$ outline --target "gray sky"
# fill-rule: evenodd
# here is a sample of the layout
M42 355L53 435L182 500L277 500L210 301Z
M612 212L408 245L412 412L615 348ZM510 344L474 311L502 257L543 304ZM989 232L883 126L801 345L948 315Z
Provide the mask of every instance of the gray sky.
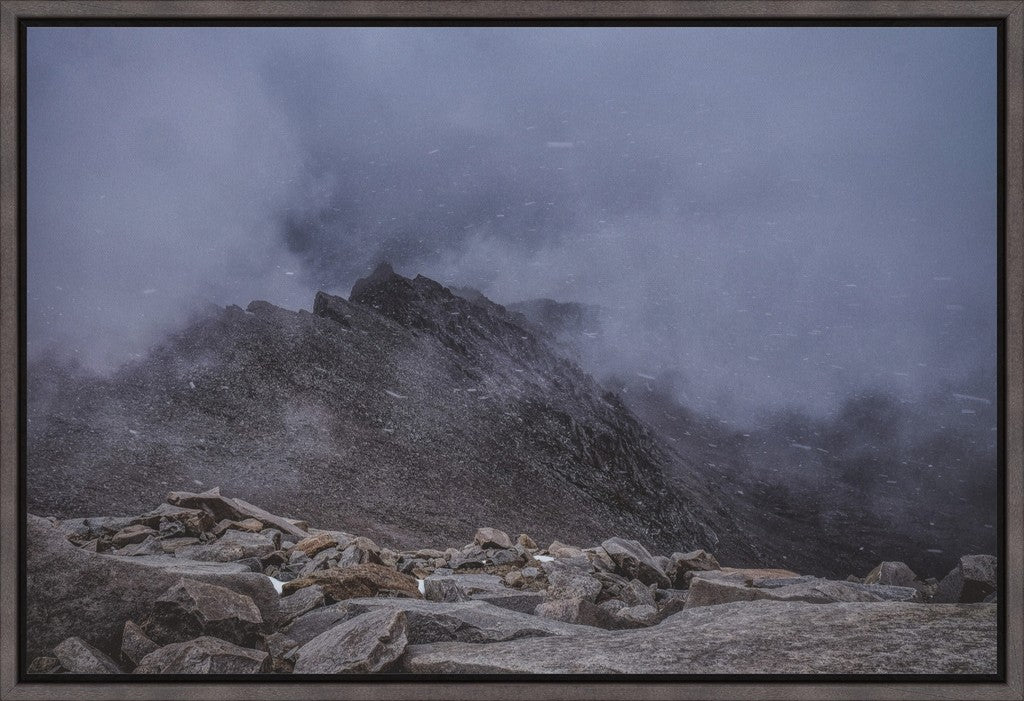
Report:
M108 369L144 350L202 301L244 304L259 297L292 308L309 308L316 288L343 294L382 257L406 275L422 273L451 285L473 285L501 303L542 296L604 305L614 313L608 368L646 374L679 373L681 398L694 406L742 415L757 407L791 404L825 412L858 388L885 388L911 397L946 383L994 399L996 312L996 30L992 28L771 28L30 28L28 34L28 303L30 351L54 346L97 369Z

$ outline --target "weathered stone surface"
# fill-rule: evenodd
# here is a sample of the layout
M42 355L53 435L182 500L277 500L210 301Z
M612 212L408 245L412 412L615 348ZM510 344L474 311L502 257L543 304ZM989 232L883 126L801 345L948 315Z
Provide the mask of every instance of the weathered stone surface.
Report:
M590 635L552 636L486 644L446 643L410 646L403 661L403 671L418 673L603 673L672 674L684 670L689 674L897 674L996 673L996 613L993 605L927 605L900 603L840 603L824 606L795 602L759 601L693 609L672 616L656 626L628 631L593 631Z
M267 652L239 646L224 640L208 636L204 636L192 640L166 645L145 656L134 670L134 674L252 674L270 672L270 657Z
M690 573L698 571L711 571L721 569L716 557L699 548L698 550L682 553L677 552L672 554L669 559L669 563L665 570L674 587L682 588L688 585L691 577Z
M339 544L337 539L329 532L321 532L300 540L294 545L293 553L296 551L301 552L307 556L312 557L324 550L331 547L335 547Z
M238 643L248 643L259 639L264 622L259 609L250 597L220 586L189 579L183 579L170 588L154 602L153 612L143 625L146 632L153 640L163 645L203 636L210 636Z
M27 526L26 573L27 593L27 653L29 657L47 654L56 645L68 637L77 636L111 655L119 654L118 648L105 648L118 640L126 620L142 621L151 611L154 600L184 577L217 584L252 598L266 621L276 619L278 596L268 578L260 574L249 573L235 564L200 563L165 555L127 558L85 552L68 542L63 532L44 519L29 514Z
M434 573L423 580L424 598L431 601L446 602L452 602L468 600L475 594L490 593L502 593L507 590L500 577L493 575L467 574L439 575Z
M905 587L914 587L917 578L913 571L903 562L895 561L883 561L865 577L864 584L878 584Z
M280 620L282 624L325 604L326 600L322 588L316 585L301 588L287 596L282 596L279 603L280 611Z
M960 558L958 565L940 582L933 599L936 603L966 603L979 602L995 591L997 586L996 577L997 558L990 555L967 555Z
M275 551L275 547L272 540L257 533L229 529L225 531L221 537L208 543L184 547L175 551L176 556L199 561L226 562L238 561L247 558L260 558L266 556Z
M271 671L275 673L289 673L293 671L297 652L299 645L296 641L279 632L276 632L270 635L264 636L264 646L271 658Z
M566 558L579 557L583 555L583 550L578 547L566 544L556 540L548 546L547 551L550 556L557 558Z
M53 650L54 656L58 659L62 668L69 673L78 674L116 674L122 671L117 664L104 653L77 637L71 637L58 644Z
M189 509L165 503L142 516L150 524L154 518L160 524L170 522L179 524L182 528L181 535L196 537L214 527L214 520L208 513L200 509Z
M367 612L381 610L404 611L408 624L407 635L411 644L447 641L478 642L495 642L531 636L554 635L571 635L588 632L587 628L496 607L483 601L468 601L452 603L441 603L407 599L362 598L349 600L315 610L295 620L284 632L288 637L303 643L349 619Z
M482 593L473 595L470 599L488 603L498 607L522 613L532 614L536 607L547 599L543 592L525 591L508 591L506 592Z
M578 598L574 599L560 599L548 601L538 605L534 612L536 616L571 624L609 629L614 629L622 627L624 622L616 617L616 615L587 600Z
M288 519L271 514L262 509L237 498L229 498L221 495L218 487L202 493L173 492L168 495L167 500L170 504L185 508L201 509L210 514L216 522L225 519L240 521L250 518L256 519L279 530L283 533L299 538L304 538L308 533Z
M615 537L604 541L601 545L615 563L617 572L631 579L637 579L646 584L656 584L660 587L667 588L671 586L671 582L654 560L652 556L639 542Z
M158 535L157 531L147 526L139 524L134 524L120 530L111 537L111 544L116 548L122 548L130 544L140 543L150 537Z
M534 550L538 547L536 542L528 535L524 533L520 533L517 538L516 543L527 549Z
M56 657L46 656L39 656L32 659L26 670L28 674L55 674L64 671L59 661Z
M569 570L560 570L552 573L549 577L549 582L547 593L548 599L565 599L580 598L595 603L602 590L602 583L590 576Z
M91 540L109 538L122 529L141 523L151 527L158 525L159 519L141 521L135 517L111 517L91 517L66 519L58 522L56 526L65 536L69 540L77 545L81 545Z
M378 610L359 615L321 634L299 647L295 654L295 673L341 674L346 673L371 673L386 670L404 653L407 643L407 623L404 611Z
M286 595L308 586L319 585L327 598L334 601L371 596L404 596L412 598L421 598L416 579L377 564L364 564L340 569L331 569L285 583L282 589Z
M656 607L652 605L640 605L620 609L614 615L626 623L623 627L648 626L655 624L658 620L658 611Z
M121 659L132 668L138 665L142 658L161 647L149 638L145 633L142 628L129 619L125 624L122 634L121 643Z
M500 530L488 527L478 528L474 536L473 542L483 548L498 548L507 549L512 548L513 544L509 536L504 532Z
M796 601L818 604L829 604L837 602L877 602L889 599L912 600L916 594L915 589L864 585L820 579L810 583L803 582L788 586L773 588L757 588L730 581L694 577L684 609L743 601L769 600L778 601Z

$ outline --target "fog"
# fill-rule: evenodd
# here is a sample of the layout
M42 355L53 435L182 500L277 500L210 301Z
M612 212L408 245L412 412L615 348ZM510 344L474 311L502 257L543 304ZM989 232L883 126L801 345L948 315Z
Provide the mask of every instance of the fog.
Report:
M939 390L996 400L996 29L990 28L78 28L28 29L28 344L30 355L52 350L102 372L135 357L204 303L227 304L262 299L290 308L309 308L317 288L340 295L384 258L405 275L425 274L447 285L473 286L500 303L542 297L600 305L608 315L597 366L602 371L671 377L682 402L697 409L743 418L788 406L815 413L835 412L853 392L881 391L912 400Z

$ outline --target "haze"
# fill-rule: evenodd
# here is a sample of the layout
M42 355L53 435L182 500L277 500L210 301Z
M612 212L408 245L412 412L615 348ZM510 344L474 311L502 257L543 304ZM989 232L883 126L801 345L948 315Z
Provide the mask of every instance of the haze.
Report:
M453 286L473 286L500 303L543 297L601 305L610 315L600 371L674 377L679 398L691 406L738 418L782 405L829 413L854 391L881 390L912 399L941 388L994 401L996 389L996 28L67 28L28 29L28 344L30 356L50 351L105 372L140 354L204 303L242 305L259 298L293 309L310 307L316 289L347 295L352 283L385 258L408 277L419 273Z

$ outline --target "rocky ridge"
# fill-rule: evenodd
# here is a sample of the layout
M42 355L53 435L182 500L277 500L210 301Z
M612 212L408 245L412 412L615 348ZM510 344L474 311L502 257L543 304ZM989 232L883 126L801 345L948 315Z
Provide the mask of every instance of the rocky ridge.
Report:
M656 555L635 540L613 537L586 548L556 541L541 547L528 534L513 536L495 528L477 528L472 542L460 547L391 549L349 532L315 528L301 520L280 517L215 489L200 493L172 492L159 507L137 516L52 519L28 516L28 674L130 674L611 673L683 674L802 673L994 673L996 669L996 561L991 556L968 555L941 581L921 580L903 563L883 562L864 576L837 582L782 569L727 568L706 550Z

